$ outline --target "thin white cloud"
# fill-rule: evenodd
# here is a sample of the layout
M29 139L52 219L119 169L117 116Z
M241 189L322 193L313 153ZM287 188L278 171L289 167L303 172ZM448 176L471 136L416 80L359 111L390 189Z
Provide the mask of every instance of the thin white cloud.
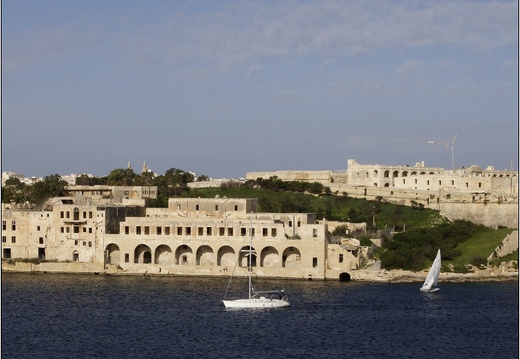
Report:
M119 35L119 43L142 63L147 63L152 58L160 58L167 63L176 65L188 62L205 64L215 63L220 71L229 71L259 57L274 57L312 55L351 56L389 47L455 46L484 50L517 43L517 2L505 2L436 1L432 2L346 1L334 1L318 2L312 1L296 3L273 3L235 4L225 6L222 11L185 18L173 17L171 21L143 28L134 36Z
M111 24L110 33L104 25L89 24L91 30L81 30L72 26L38 29L26 36L32 40L4 43L4 69L8 71L40 61L55 60L87 49L97 37L101 36L99 26L104 30L103 36L113 39L114 43L122 52L124 62L132 58L139 67L163 68L173 66L179 68L188 67L199 68L212 67L212 72L223 73L229 72L262 58L312 55L327 58L353 56L391 47L454 46L485 50L518 43L518 5L516 1L477 2L471 1L424 1L418 2L398 1L309 1L236 3L232 2L214 6L205 12L178 12L149 20L144 18L129 24L122 21L128 16L122 7L120 18ZM136 27L129 31L131 25Z

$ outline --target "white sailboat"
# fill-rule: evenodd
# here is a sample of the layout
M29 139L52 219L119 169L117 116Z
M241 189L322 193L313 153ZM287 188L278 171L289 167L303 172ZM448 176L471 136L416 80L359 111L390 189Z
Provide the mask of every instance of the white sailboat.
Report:
M252 284L252 265L254 252L252 248L252 214L251 212L250 235L249 249L242 251L248 253L247 263L248 261L248 298L242 299L228 300L224 299L223 301L225 308L245 309L250 308L255 309L288 307L290 305L283 289L274 291L254 291Z
M421 292L430 293L438 291L439 289L437 285L441 267L441 253L439 249L432 265L424 282L422 287L420 288Z

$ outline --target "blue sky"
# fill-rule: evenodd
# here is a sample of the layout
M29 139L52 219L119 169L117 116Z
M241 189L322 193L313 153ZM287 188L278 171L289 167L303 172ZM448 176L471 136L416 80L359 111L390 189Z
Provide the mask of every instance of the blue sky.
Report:
M356 159L358 163L411 164L424 160L427 166L452 168L451 148L445 146L457 134L453 149L456 167L475 165L518 170L518 1L260 1L2 0L2 170L19 172L29 176L80 173L106 175L115 168L126 168L129 160L137 173L144 162L159 175L172 167L217 178L239 178L252 171L299 170L345 170L349 159Z

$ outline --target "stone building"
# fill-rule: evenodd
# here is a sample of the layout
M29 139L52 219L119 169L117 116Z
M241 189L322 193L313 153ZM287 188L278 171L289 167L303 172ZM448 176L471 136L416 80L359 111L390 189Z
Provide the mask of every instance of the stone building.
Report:
M412 166L365 165L359 164L351 158L348 162L347 177L347 184L352 186L383 187L397 189L454 192L499 192L509 194L518 194L518 171L497 171L493 167L489 167L484 170L477 166L453 170L447 170L435 167L426 167L424 162L419 162Z
M368 249L350 244L329 243L327 239L327 223L317 221L314 214L300 213L257 213L257 199L199 198L170 198L168 208L145 208L144 202L140 205L118 203L92 204L73 196L56 200L41 211L15 210L4 206L2 210L3 229L2 234L3 246L2 259L46 259L40 263L34 265L33 271L94 272L191 275L228 275L235 269L235 275L246 276L248 260L252 262L254 275L262 277L319 279L338 278L340 274L359 267L361 259ZM247 258L250 238L254 252L252 258Z
M417 162L414 166L400 165L360 164L349 158L347 171L293 171L251 172L246 174L246 180L265 179L275 176L284 181L296 181L317 182L329 187L332 193L371 200L381 199L387 202L412 206L418 205L440 211L440 214L452 220L463 219L495 228L502 226L518 229L518 172L510 170L499 171L490 166L483 170L477 166L448 171L443 168L425 166L424 162Z
M157 186L119 186L97 185L90 186L88 185L75 185L65 187L66 196L74 198L75 202L119 203L130 200L139 200L147 198L153 199L157 199Z

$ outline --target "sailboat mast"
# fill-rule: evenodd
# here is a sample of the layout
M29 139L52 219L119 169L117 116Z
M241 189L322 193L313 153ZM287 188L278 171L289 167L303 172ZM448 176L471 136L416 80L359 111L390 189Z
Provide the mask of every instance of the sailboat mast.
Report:
M250 226L249 231L250 238L249 249L248 267L249 295L249 299L251 299L252 295L252 220L253 212L251 212Z

